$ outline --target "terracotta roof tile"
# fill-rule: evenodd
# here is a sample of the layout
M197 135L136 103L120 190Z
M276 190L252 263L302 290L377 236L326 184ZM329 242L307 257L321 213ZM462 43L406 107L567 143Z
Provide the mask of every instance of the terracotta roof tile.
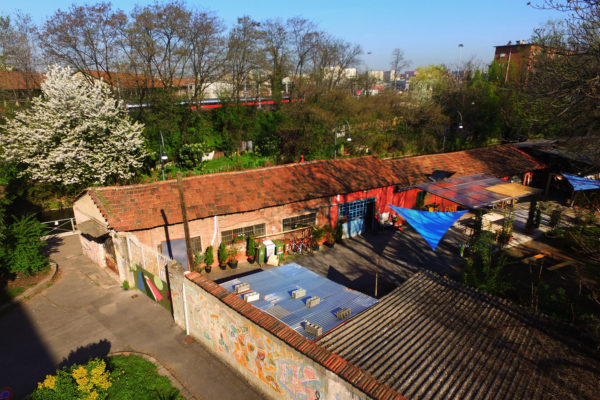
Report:
M545 166L510 144L457 152L411 157L383 161L376 157L319 161L224 173L197 176L184 179L185 195L188 219L192 220L221 215L245 212L302 201L394 185L409 186L428 181L427 175L438 169L457 172L455 176L484 173L499 177L531 171ZM159 226L180 223L182 219L176 180L148 184L116 187L91 188L87 191L107 221L110 227L118 231L127 231L147 229Z
M355 192L372 188L389 186L393 184L386 164L377 157L365 157L363 158L311 162L232 172L197 176L184 179L185 197L188 219L193 220L212 216L251 211L294 202ZM176 180L148 184L116 187L90 188L88 192L112 228L118 231L140 230L168 224L180 223L182 219Z
M544 164L538 161L531 156L512 145L499 145L449 153L443 153L386 160L394 174L395 183L404 186L411 186L429 181L427 176L437 170L456 172L452 177L464 176L481 173L499 177L509 176L539 169L545 168Z
M15 71L0 71L0 90L40 90L41 86L40 84L42 80L43 75L39 73Z

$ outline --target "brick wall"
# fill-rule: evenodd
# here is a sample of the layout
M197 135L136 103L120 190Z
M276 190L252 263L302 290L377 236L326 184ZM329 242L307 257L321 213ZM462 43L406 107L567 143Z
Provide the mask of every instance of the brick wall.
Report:
M268 398L299 399L369 399L373 398L402 399L400 395L336 355L305 338L271 316L245 302L202 275L194 272L184 275L183 267L178 262L173 262L168 266L174 317L176 323L223 361L242 375Z

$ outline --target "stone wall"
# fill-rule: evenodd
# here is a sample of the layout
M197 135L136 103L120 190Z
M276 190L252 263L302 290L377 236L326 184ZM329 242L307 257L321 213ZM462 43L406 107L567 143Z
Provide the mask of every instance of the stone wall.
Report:
M367 399L376 398L403 399L397 393L339 357L302 336L271 316L247 303L219 286L206 277L194 272L184 274L183 268L177 261L168 265L174 318L176 323L186 330L188 334L203 344L216 356L244 377L268 398L297 399Z

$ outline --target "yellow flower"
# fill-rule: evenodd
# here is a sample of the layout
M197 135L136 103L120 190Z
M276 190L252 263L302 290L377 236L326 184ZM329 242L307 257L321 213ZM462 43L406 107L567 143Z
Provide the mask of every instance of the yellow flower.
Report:
M55 376L50 375L46 375L46 377L44 381L38 383L38 387L39 389L46 388L53 389L55 388L56 378Z

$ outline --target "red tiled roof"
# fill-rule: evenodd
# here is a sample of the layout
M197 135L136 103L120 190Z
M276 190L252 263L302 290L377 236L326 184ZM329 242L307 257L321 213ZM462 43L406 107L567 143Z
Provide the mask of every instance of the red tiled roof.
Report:
M376 157L319 161L224 173L197 176L183 179L188 220L193 220L212 216L252 211L269 207L393 185L410 186L428 181L427 175L438 169L456 172L456 176L484 173L499 177L507 176L543 168L543 164L511 145L502 145L451 153L436 154L383 161ZM176 180L148 184L117 187L91 188L87 191L108 222L109 226L118 231L141 230L163 225L181 223L182 219Z
M280 205L392 185L386 164L377 157L365 157L352 159L319 161L240 171L197 176L183 179L188 220L193 220L212 216L244 212ZM182 219L176 180L148 184L117 187L89 188L88 192L106 219L110 227L118 231L140 230L168 224L180 223Z
M228 291L205 276L195 272L186 274L186 278L193 282L248 319L266 330L301 353L309 357L342 378L374 399L407 400L405 398L385 384L377 380L352 364L330 351L304 337L276 318L244 301L237 295Z
M0 90L39 90L42 78L42 74L38 73L15 71L0 71Z
M120 72L111 72L109 76L105 71L87 70L84 73L95 78L102 79L106 82L113 84L123 89L134 89L138 87L143 86L154 88L163 88L164 84L160 79L145 75ZM186 78L181 79L177 78L174 78L172 83L174 87L183 87L189 84L193 84L195 80Z
M512 145L506 144L449 153L443 153L386 160L394 175L395 183L402 186L411 186L429 181L427 176L437 170L441 170L455 172L454 177L471 175L481 173L498 177L504 177L544 168L544 164Z

